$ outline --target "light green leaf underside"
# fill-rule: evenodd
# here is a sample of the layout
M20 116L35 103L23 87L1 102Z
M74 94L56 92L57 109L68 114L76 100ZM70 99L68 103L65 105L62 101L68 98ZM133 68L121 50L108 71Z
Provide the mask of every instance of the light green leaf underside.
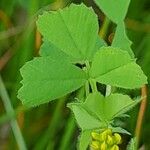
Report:
M131 59L130 55L125 51L122 50L118 48L110 47L103 47L95 54L90 72L90 77L94 78L96 81L101 83L106 84L113 86L130 89L139 88L143 86L143 85L147 83L147 78L144 74L140 67L136 64L135 60Z
M59 9L58 11L54 12L44 12L43 15L39 16L37 23L38 28L42 35L55 46L61 50L69 56L70 56L76 60L76 61L80 61L91 60L95 52L99 47L97 49L98 29L99 29L98 24L97 17L92 8L89 8L82 4L80 5L73 5L73 4L63 9Z
M121 48L121 49L126 51L130 54L131 58L134 58L134 54L131 48L131 45L132 43L129 39L126 34L125 27L125 25L123 21L119 23L118 22L117 26L114 38L113 39L112 46L115 47Z
M79 136L79 141L78 150L86 150L90 142L91 139L92 141L91 132L93 131L89 130L84 130L83 132L82 130L80 137Z
M64 61L65 60L61 61L61 59L59 62L48 57L41 57L39 58L35 58L35 59L31 61L26 63L21 69L21 74L23 78L22 82L20 82L24 85L22 86L18 93L18 98L22 100L23 103L27 106L36 106L50 101L63 96L77 89L83 85L86 81L86 74L79 68Z
M125 17L127 12L130 1L131 0L95 0L96 3L99 7L105 14L109 19L116 23L120 22L120 21L124 20Z
M89 95L84 103L73 103L69 104L69 106L72 110L79 125L82 129L82 130L95 129L97 128L98 129L106 127L108 122L110 122L115 118L120 116L128 111L137 104L140 100L136 101L133 101L129 96L120 94L111 94L110 96L106 97L102 96L100 93L96 92L96 93L89 94Z

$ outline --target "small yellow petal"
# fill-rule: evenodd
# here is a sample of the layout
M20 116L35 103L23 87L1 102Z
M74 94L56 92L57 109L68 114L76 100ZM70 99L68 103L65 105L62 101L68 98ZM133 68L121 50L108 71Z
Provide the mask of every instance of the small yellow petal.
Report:
M100 139L99 139L101 142L106 141L107 137L107 136L106 132L104 132L100 134Z
M116 145L115 145L109 150L119 150L119 147Z
M107 150L107 145L104 141L101 145L101 150Z
M107 135L112 135L112 130L110 129L108 129L103 132L106 132Z
M112 144L113 146L113 139L109 134L107 137L107 144L111 146Z
M99 148L100 143L97 141L92 141L91 146L94 150L100 149Z
M96 133L97 132L92 132L92 138L96 140L99 140L100 138L100 134Z
M117 133L115 133L114 136L114 141L116 144L120 144L121 142L121 136Z

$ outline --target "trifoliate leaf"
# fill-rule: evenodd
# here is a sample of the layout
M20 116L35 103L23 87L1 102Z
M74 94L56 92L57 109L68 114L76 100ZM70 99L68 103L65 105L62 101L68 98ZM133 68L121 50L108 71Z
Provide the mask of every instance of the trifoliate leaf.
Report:
M147 78L144 74L140 67L136 64L135 60L133 60L127 52L122 50L118 48L110 47L102 47L95 55L93 59L92 66L90 70L90 77L95 79L98 82L108 85L124 88L129 89L139 88L143 86L143 85L147 83Z
M131 0L95 0L96 3L99 7L106 15L109 19L116 23L120 22L120 21L124 20L125 17L127 12L130 1Z
M114 38L113 39L112 46L115 47L121 48L121 49L126 51L130 54L131 58L134 58L134 54L131 48L131 45L132 43L129 39L126 34L124 22L123 21L119 23L118 22L117 26Z
M26 63L21 69L21 74L23 78L22 82L20 82L24 85L22 86L18 93L18 98L22 100L23 103L27 106L36 106L50 101L63 96L77 89L82 86L86 81L86 77L87 79L86 73L79 68L62 60L57 61L52 59L48 57L41 57L39 58L35 58L35 59L31 61Z
M82 130L93 129L98 129L106 127L114 118L118 117L122 114L126 113L128 111L139 102L139 100L137 101L132 100L129 96L120 94L111 94L110 96L106 97L102 96L100 93L96 92L97 93L90 93L85 102L79 103L73 103L69 104L69 106L72 110L79 125L82 129Z
M52 44L72 58L73 58L77 61L81 62L87 60L91 60L94 54L98 49L100 44L96 43L100 40L101 41L101 39L98 40L98 29L99 31L98 19L92 8L89 8L82 4L80 5L73 5L73 4L63 9L59 9L58 11L44 12L43 15L39 16L37 23L38 28L41 33L44 37L46 39L52 43Z

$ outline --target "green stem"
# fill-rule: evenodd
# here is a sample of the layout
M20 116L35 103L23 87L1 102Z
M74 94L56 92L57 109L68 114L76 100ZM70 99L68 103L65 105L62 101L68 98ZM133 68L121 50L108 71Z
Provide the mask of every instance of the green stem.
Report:
M0 120L0 125L5 123L15 118L16 118L16 116L20 115L18 114L24 112L28 109L26 108L25 108L22 106L18 106L18 108L16 109L14 109L14 114L9 114L9 117L8 114L5 114L1 115Z
M13 114L15 114L15 112L12 106L7 92L1 77L0 75L0 92L2 100L4 104L4 106L8 115L9 116ZM16 119L14 117L10 122L12 129L13 132L17 142L18 146L20 150L27 150L24 140L22 135L18 124Z
M90 84L91 86L92 92L97 92L98 91L97 88L96 81L93 79L89 79Z
M51 147L54 146L54 141L53 139L58 127L61 116L61 110L63 109L61 109L64 104L64 103L66 99L66 97L63 98L58 101L58 102L54 112L53 116L51 120L48 128L44 134L39 140L39 142L37 142L37 144L34 149L37 150L41 150L45 149L47 144L48 144L48 142ZM53 149L52 147L51 149Z
M85 90L86 98L89 94L89 90L90 91L89 87L89 83L88 80L85 84Z
M105 38L107 34L108 29L111 22L107 17L105 17L104 22L99 33L99 36L104 39L105 39Z
M59 150L63 150L70 149L69 147L71 139L71 137L72 137L76 126L75 123L73 116L71 115L68 120L67 126L66 126L63 137L62 136L62 141L61 141Z
M105 95L106 97L110 95L111 93L111 87L112 86L108 85L106 87L106 94Z

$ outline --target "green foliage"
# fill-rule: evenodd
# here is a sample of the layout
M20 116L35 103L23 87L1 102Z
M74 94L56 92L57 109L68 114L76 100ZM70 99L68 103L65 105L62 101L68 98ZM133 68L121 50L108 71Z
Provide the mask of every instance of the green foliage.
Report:
M97 129L101 129L108 128L110 125L114 133L115 132L126 134L131 134L125 130L119 127L112 127L111 124L113 119L120 116L120 115L124 114L137 104L140 100L133 101L129 96L120 94L111 94L110 96L106 97L103 96L98 92L95 93L89 94L85 102L79 103L72 103L68 104L68 108L69 106L72 110L74 114L79 126L82 130L80 139L79 148L81 150L85 150L88 145L91 138L91 137L89 134L91 133L91 129L93 131Z
M80 137L79 138L78 149L81 150L85 150L88 146L89 142L90 144L91 138L91 132L93 131L89 130L84 130L83 132L82 130Z
M113 21L113 22L118 23L124 20L125 17L127 12L130 1L131 0L116 0L118 1L110 0L95 0L96 3L99 7L106 15L107 17Z
M52 44L60 49L70 57L73 57L76 62L82 62L86 60L92 61L91 60L94 54L99 48L99 44L96 43L99 42L98 37L98 28L99 30L98 24L97 17L93 10L90 8L88 8L83 4L79 6L75 5L72 5L68 8L62 9L64 10L59 10L56 12L44 12L43 15L39 16L39 18L37 22L37 25L39 30L46 39L52 43Z
M130 141L129 145L127 146L127 150L137 150L137 142L136 138L132 138Z
M92 8L88 8L84 5L71 5L71 6L57 11L45 12L39 18L37 22L38 29L43 36L43 43L40 49L40 57L29 62L24 65L21 70L21 74L23 78L22 83L23 85L19 91L18 96L26 106L30 107L39 105L61 97L69 93L74 91L83 86L87 86L84 91L87 97L81 102L73 102L67 105L73 112L79 126L82 130L80 138L79 149L82 150L86 149L90 141L91 137L90 135L93 130L98 130L106 128L110 128L115 132L126 134L131 134L121 127L116 127L114 123L114 119L120 118L124 117L126 112L133 108L141 100L132 100L129 96L115 93L105 97L101 94L97 88L96 82L112 86L128 89L133 89L142 87L143 85L147 83L147 78L144 74L139 65L137 65L132 51L130 47L132 42L128 38L125 31L124 20L130 0L126 1L125 0L117 2L109 1L112 5L107 5L108 1L98 0L96 0L97 3L107 16L113 21L118 24L112 46L108 46L103 40L99 38L98 33L99 30L97 17ZM80 68L76 66L76 63L80 63ZM83 93L81 98L85 97ZM92 94L91 92L89 86L92 90Z
M129 96L120 94L111 94L110 96L106 97L103 96L98 92L90 94L89 95L84 103L72 103L68 105L72 110L79 125L82 129L83 130L101 128L107 127L110 122L115 118L125 113L137 104L140 100L133 101Z
M130 135L132 134L130 133L126 130L120 127L112 127L114 126L110 127L115 134L116 132L118 133Z
M100 83L107 84L118 87L126 88L130 89L134 88L138 88L147 83L147 79L145 75L143 73L141 69L135 62L135 60L131 59L129 54L126 52L117 48L111 47L102 47L95 55L93 60L92 65L90 72L90 76Z
M55 46L50 42L48 40L44 40L43 43L40 48L40 56L44 56L42 57L48 56L55 60L63 60L71 62L75 61L74 60L73 57L72 59L70 55L70 57L65 53Z
M112 44L112 46L121 48L123 50L127 51L130 55L133 59L134 58L134 54L131 48L131 46L132 42L128 39L127 34L126 36L125 26L124 22L119 22L121 23L118 23L115 34Z
M23 66L21 70L21 74L23 78L22 82L23 86L19 91L18 93L18 97L22 100L25 105L30 106L36 106L50 101L51 100L64 96L64 95L73 91L82 86L85 82L87 77L86 76L85 72L73 65L68 63L63 60L60 60L59 62L48 57L42 57L40 58L36 58L33 60L27 63Z

